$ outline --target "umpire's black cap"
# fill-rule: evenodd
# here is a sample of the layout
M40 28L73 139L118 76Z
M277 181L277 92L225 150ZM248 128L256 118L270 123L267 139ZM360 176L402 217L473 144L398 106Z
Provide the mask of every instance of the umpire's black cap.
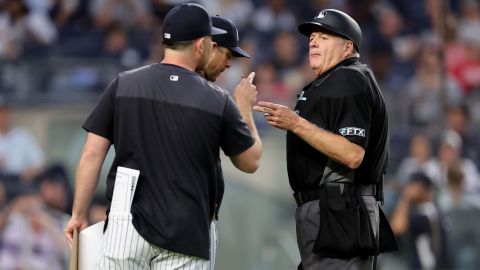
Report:
M233 56L238 57L243 57L250 58L250 55L238 46L239 41L239 37L238 30L234 24L229 20L221 17L217 15L217 16L211 18L213 26L220 29L224 30L227 32L226 34L216 35L212 37L212 40L218 44L219 46L227 48L231 51Z
M163 25L162 34L164 41L168 41L172 42L194 40L201 37L211 35L225 34L226 31L213 27L210 16L203 6L192 3L185 3L177 6L171 9L167 14L164 20Z
M345 13L341 11L333 9L324 9L311 21L300 24L298 28L299 32L309 37L311 33L316 31L321 30L335 34L339 35L352 41L356 47L357 51L359 51L362 39L362 32L357 22L351 17Z

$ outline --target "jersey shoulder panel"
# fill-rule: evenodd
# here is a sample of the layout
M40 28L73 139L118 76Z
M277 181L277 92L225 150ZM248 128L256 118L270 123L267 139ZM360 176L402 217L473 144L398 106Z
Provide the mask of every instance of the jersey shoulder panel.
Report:
M367 91L367 83L365 78L362 73L358 70L350 67L341 67L337 69L332 71L324 81L313 85L315 88L320 87L322 88L321 95L326 97L337 98L352 96L356 96Z

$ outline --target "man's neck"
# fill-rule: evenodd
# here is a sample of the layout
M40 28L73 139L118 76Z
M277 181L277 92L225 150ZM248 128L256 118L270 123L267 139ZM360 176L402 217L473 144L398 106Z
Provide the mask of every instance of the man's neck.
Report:
M165 49L165 54L164 59L160 62L163 64L169 64L179 66L189 70L195 72L196 66L197 64L194 57L183 52L176 51L167 49L166 51Z

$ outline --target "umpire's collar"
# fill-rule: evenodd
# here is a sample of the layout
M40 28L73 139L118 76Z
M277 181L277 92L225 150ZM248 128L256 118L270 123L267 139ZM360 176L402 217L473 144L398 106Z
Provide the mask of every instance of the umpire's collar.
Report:
M318 87L331 73L332 72L337 69L344 66L349 66L357 62L358 62L359 57L352 57L345 59L340 62L336 65L325 72L323 73L311 82L311 84L307 86L313 85L314 87Z

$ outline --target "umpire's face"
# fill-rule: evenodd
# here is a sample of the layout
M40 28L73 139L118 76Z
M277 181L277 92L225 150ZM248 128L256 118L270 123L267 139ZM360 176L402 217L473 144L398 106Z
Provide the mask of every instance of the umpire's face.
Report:
M341 37L322 32L314 32L310 35L309 48L309 58L310 66L317 75L317 76L327 71L333 67L337 64L345 59L352 54L353 46L352 41L345 39Z
M215 43L214 44L211 56L204 70L204 72L206 79L212 82L216 81L217 77L226 69L230 67L230 59L232 58L232 54L229 49L219 46Z

